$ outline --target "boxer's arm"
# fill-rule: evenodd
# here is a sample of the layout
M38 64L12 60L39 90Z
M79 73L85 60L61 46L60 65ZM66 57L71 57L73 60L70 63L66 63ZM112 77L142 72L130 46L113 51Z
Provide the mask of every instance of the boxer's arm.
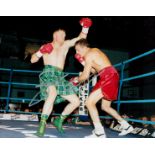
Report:
M78 37L74 38L70 40L66 40L66 44L68 47L69 48L74 46L77 41L83 38L85 38L86 40L87 34L85 34L81 32Z
M31 63L35 63L35 62L39 61L39 60L44 54L48 54L52 53L53 49L53 45L51 43L47 43L49 44L46 44L42 46L41 47L38 51L31 56Z
M96 74L97 73L95 69L93 68L91 68L91 72L92 74Z
M96 74L97 73L95 69L93 68L91 68L91 72L92 74ZM85 65L85 61L82 63L81 63L84 67Z
M80 76L79 76L78 80L79 82L83 82L89 78L91 72L92 66L92 60L91 59L87 59L85 62L84 70Z
M82 28L81 32L78 37L68 41L67 43L69 48L75 45L76 42L81 39L84 38L86 39L89 29L92 25L92 20L89 18L82 18L79 22L81 23L79 24L83 27Z
M35 55L37 54L33 54L31 57L31 61L30 59L31 63L35 63L39 61L40 58Z
M97 73L95 69L93 68L91 68L91 72L92 74L96 74ZM80 63L84 66L85 66L85 61L82 62L84 63Z
M85 62L84 58L81 57L80 54L75 54L75 59L76 59L84 66L85 66ZM97 71L93 68L91 68L91 73L95 74L96 72Z

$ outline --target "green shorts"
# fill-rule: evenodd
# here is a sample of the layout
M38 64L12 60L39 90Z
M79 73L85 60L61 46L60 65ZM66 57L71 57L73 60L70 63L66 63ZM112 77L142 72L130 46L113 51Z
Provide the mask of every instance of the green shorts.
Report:
M60 96L62 95L67 96L67 95L78 94L78 88L73 85L72 84L72 83L66 80L65 79L64 77L66 76L65 73L60 70L56 67L49 65L45 65L45 66L42 73L39 75L40 83L40 96L42 100L46 100L48 96L47 90L49 86L55 86L57 91L57 96L55 102L55 104L57 104L64 101L66 100Z

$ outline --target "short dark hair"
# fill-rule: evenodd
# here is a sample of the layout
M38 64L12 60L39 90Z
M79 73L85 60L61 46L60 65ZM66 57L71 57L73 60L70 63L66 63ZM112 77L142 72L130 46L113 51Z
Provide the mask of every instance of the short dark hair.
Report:
M86 39L83 38L79 40L75 43L75 47L77 45L89 47L89 45Z

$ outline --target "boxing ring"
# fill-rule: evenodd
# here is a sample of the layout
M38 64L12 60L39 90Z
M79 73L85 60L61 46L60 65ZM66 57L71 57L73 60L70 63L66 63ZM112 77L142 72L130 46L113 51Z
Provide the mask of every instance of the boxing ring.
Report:
M32 111L31 112L18 110L11 110L10 105L11 103L15 104L19 103L28 106L32 99L35 94L39 89L35 87L37 87L38 83L30 83L21 81L14 81L14 75L18 74L19 75L25 74L26 76L30 74L32 76L37 77L41 71L24 70L12 69L0 68L0 75L4 74L6 78L0 80L0 87L5 87L5 94L0 93L0 105L2 102L4 106L0 108L0 128L2 131L0 137L32 137L33 133L37 130L38 122L38 117L41 113L40 112ZM135 103L140 105L146 103L155 103L155 98L148 99L128 100L121 100L121 96L123 89L123 84L130 81L139 79L144 78L155 75L155 71L153 71L146 73L129 77L126 74L125 68L132 62L155 53L155 49L149 51L137 56L122 62L114 65L119 72L120 76L120 83L119 87L118 100L113 102L116 106L117 111L120 113L121 111L121 105L129 104L133 107ZM66 130L66 134L60 135L52 125L50 122L47 126L47 130L45 136L46 137L74 138L81 138L88 134L90 134L92 129L90 125L79 125L72 124L64 125ZM85 106L85 101L88 96L91 89L95 84L97 80L97 76L95 76L90 78L87 83L79 86L79 97L81 103L79 109L78 114L74 114L71 116L75 117L88 118L88 112ZM18 87L21 89L27 88L31 89L30 92L36 92L32 94L32 97L16 97L12 95L12 90L14 86ZM111 129L105 128L108 137L111 138L118 137L117 135L119 130L119 126L115 127L111 125ZM129 122L140 123L144 124L155 125L155 121L150 121L133 118L126 118ZM144 137L141 135L137 135L132 133L122 138ZM110 120L114 118L108 116L100 116L100 118L105 120L109 119ZM70 76L74 76L78 73L65 73ZM61 115L58 113L53 113L52 116ZM9 132L15 132L16 134L14 136ZM35 102L39 101L39 99L34 99ZM20 135L19 133L20 130Z

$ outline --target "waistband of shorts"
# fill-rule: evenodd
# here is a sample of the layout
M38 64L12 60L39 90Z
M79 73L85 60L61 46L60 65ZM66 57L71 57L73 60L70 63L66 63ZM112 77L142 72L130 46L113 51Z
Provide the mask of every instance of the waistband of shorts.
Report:
M118 73L116 69L114 69L116 68L112 66L108 66L106 67L101 70L100 70L98 74L100 75L106 71L108 70Z
M61 69L55 66L49 65L45 65L44 67L45 71L47 69L55 70L53 71L63 72Z

